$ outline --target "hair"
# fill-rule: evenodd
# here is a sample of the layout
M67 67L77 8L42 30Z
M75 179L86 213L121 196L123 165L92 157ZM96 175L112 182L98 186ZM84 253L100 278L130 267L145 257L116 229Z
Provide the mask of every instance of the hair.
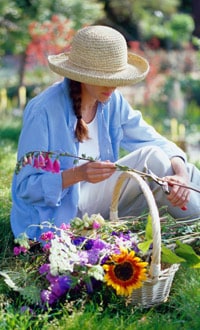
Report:
M74 112L77 118L77 124L75 130L75 135L77 138L79 142L83 142L83 140L89 139L89 134L87 125L83 119L82 120L81 107L81 83L73 80L70 80L69 85L69 93L72 100L72 101Z

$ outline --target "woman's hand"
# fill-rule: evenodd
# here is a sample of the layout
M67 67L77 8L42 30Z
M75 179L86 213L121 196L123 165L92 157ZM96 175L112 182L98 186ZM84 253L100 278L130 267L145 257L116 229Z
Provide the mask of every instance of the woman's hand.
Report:
M186 177L187 178L177 175L173 175L175 176L167 176L164 178L168 183L170 189L170 193L167 198L171 202L173 206L178 207L179 207L183 210L185 210L187 209L186 205L189 201L190 197L190 190L186 188L176 185L176 183L187 186L189 182L188 178Z
M172 204L172 205L176 207L180 207L182 210L186 210L187 208L186 204L189 202L190 196L190 190L186 188L176 185L176 183L187 186L189 183L189 178L185 164L183 160L179 157L175 157L171 159L171 161L172 167L174 171L174 175L170 176L166 176L165 178L169 185L170 189L170 194L168 195L168 199Z
M76 168L77 175L79 176L80 181L86 181L92 183L97 183L107 179L115 172L116 168L115 164L110 162L111 161L98 161L96 162L88 162Z
M98 161L96 162L87 162L82 165L71 168L72 169L64 170L62 173L62 185L63 189L64 189L72 185L82 181L86 181L92 183L97 183L107 179L115 172L116 168L115 164L110 162L111 161Z

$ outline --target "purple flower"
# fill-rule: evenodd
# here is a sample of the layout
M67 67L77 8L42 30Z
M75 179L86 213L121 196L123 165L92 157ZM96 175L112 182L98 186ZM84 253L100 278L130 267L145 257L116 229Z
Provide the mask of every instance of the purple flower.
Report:
M84 246L86 250L88 250L92 249L94 242L94 240L90 239L88 239L85 244Z
M88 264L89 260L88 262L88 251L78 251L78 255L80 259L80 265L83 266L87 264Z
M55 283L57 281L58 277L59 276L55 276L51 275L50 271L48 274L47 272L46 279L51 283Z
M103 249L108 247L110 245L104 241L100 239L95 239L97 240L94 240L93 244L93 248L96 249L102 250Z
M140 249L138 247L136 243L132 243L131 249L135 251L137 253L139 253Z
M112 231L111 235L114 236L118 236L118 233L114 231Z
M54 282L53 280L50 286L50 290L42 290L41 293L41 298L42 302L47 303L50 305L54 304L57 300L67 292L71 287L72 283L71 279L67 276L62 276L58 277L54 277Z
M57 278L57 281L51 284L51 291L54 295L58 297L58 298L63 295L71 288L71 283L72 285L71 279L67 276L62 276Z
M81 245L85 240L85 237L80 237L82 236L75 238L72 240L74 245L77 246Z
M88 279L86 283L86 289L89 294L93 293L93 285L91 279Z
M28 312L31 314L33 314L33 309L32 309L28 306L22 306L20 310L21 313Z
M105 264L109 259L109 255L107 255L102 259L101 264L101 265Z
M99 259L100 252L101 251L97 249L95 250L91 249L93 250L86 251L88 252L88 262L93 265L97 264Z
M42 264L44 265L40 266L39 271L40 274L48 273L50 269L50 265L48 264Z
M54 304L56 302L57 298L50 290L42 290L40 295L42 302L47 303L50 305Z
M42 290L41 293L41 298L42 302L47 303L50 305L54 304L57 300L67 292L71 287L72 283L71 279L67 276L61 276L59 277L54 277L54 281L51 283L50 288L49 290Z

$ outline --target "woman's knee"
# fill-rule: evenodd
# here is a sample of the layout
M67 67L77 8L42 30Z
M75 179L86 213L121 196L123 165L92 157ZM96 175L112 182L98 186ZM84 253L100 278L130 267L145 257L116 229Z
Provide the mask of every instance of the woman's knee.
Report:
M156 146L146 146L132 152L126 156L119 160L119 163L141 171L148 171L148 169L152 170L155 174L163 176L172 174L173 172L171 167L171 163L167 155L163 152L161 148Z
M171 175L173 174L173 170L172 168L170 159L168 157L163 151L160 147L154 147L154 146L147 152L145 160L145 168L146 170L150 169L153 172L158 176L163 177L161 176Z

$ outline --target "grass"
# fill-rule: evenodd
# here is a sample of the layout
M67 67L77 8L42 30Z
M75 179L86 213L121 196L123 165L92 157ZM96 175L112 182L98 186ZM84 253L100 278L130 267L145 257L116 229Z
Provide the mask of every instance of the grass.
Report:
M135 307L130 304L126 304L123 300L115 298L107 294L105 299L100 303L96 296L86 301L80 299L74 304L67 302L59 308L43 311L35 309L33 313L28 311L21 312L21 308L24 304L22 298L8 288L0 276L0 328L5 330L16 329L24 330L28 329L55 330L87 330L130 330L134 329L141 330L180 330L196 330L200 328L199 312L200 308L200 274L199 270L180 267L179 271L176 274L171 290L169 299L166 303L147 309L140 307ZM6 266L8 269L13 246L13 236L10 228L9 219L11 204L11 183L13 171L15 166L17 143L21 125L20 119L9 117L1 122L0 127L0 222L0 269Z
M18 138L20 130L21 124L21 120L18 118L13 118L9 116L6 116L5 120L2 121L0 127L0 224L1 222L0 231L0 249L1 253L5 254L7 250L9 250L11 240L14 240L10 229L9 221L9 217L11 205L11 182L16 160L16 154Z

